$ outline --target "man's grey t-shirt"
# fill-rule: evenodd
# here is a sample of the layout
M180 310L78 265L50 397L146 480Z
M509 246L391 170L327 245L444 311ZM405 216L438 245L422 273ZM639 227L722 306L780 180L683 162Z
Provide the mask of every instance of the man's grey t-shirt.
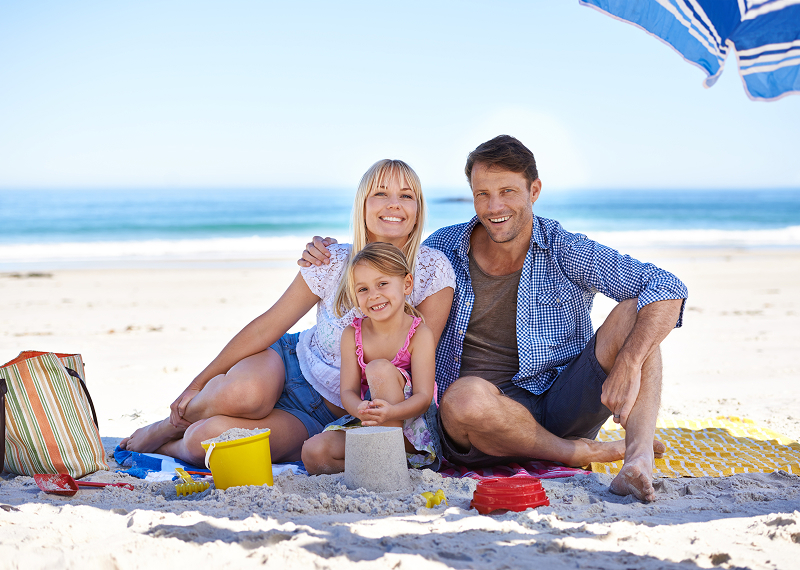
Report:
M460 376L477 376L497 385L509 382L519 371L519 362L516 329L517 297L519 283L522 269L506 276L493 276L487 274L478 266L470 250L469 255L469 269L472 287L475 295L475 300L464 337Z

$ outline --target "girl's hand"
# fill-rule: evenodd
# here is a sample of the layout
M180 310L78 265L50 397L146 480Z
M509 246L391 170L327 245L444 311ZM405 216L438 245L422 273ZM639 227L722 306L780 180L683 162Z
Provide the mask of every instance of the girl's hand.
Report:
M376 399L371 401L363 401L358 408L358 416L361 420L363 426L379 426L390 420L394 419L391 414L393 406L386 401L381 399Z

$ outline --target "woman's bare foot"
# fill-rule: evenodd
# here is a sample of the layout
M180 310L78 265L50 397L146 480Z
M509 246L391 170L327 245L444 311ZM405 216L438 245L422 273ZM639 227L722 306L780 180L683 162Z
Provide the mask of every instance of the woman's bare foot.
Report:
M611 483L610 489L613 493L624 496L632 494L639 500L648 502L656 500L655 490L652 483L652 464L648 465L649 462L647 457L628 459Z
M177 428L169 423L169 418L160 421L138 429L130 436L122 440L119 444L120 448L142 453L156 452L160 448L166 443L182 438L186 428Z

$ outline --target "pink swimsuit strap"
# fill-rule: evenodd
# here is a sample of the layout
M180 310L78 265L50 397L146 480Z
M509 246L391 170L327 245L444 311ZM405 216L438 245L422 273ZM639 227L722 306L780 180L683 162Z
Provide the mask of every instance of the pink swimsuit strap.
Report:
M408 349L411 340L417 328L422 321L421 317L414 317L403 346L390 363L399 368L408 369L410 366L410 356ZM356 353L358 362L362 372L362 380L366 380L365 371L366 364L364 360L361 325L364 318L356 317L352 324L355 330Z

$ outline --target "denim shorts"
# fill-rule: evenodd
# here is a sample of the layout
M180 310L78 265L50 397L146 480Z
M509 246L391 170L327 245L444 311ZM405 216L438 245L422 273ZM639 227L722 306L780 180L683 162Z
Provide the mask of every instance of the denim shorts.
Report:
M597 360L595 353L596 336L592 336L582 352L571 361L544 393L536 395L510 382L497 386L503 395L523 405L540 425L560 438L595 438L604 422L611 416L611 411L601 403L602 386L607 376ZM443 455L449 462L468 467L482 467L527 461L533 458L491 456L474 447L464 453L458 450L445 431L439 415L437 415L437 430L440 434Z
M321 432L326 424L336 420L336 416L328 409L322 396L306 380L301 372L297 355L297 346L299 338L299 333L286 333L270 347L280 356L284 364L285 374L284 388L280 397L274 408L285 411L299 419L306 428L309 438Z

